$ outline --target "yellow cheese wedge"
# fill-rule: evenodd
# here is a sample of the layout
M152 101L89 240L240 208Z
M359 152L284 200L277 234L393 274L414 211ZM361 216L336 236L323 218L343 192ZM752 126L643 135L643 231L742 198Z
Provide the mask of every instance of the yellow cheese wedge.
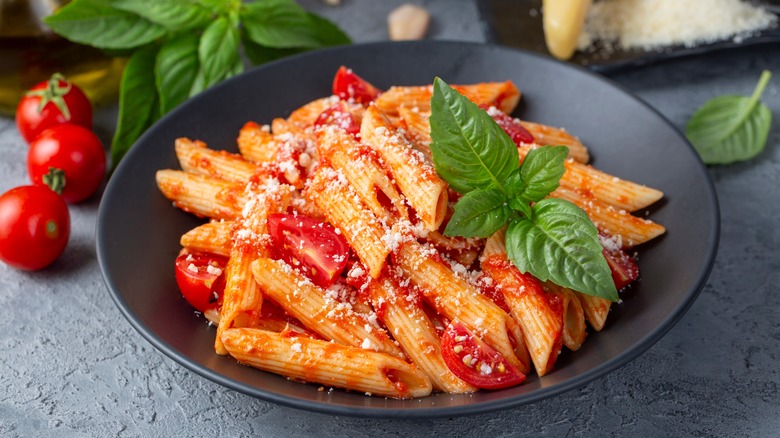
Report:
M583 29L587 13L592 4L592 0L543 0L543 24L546 42L548 49L552 55L560 59L565 60L571 57L576 47L578 39Z

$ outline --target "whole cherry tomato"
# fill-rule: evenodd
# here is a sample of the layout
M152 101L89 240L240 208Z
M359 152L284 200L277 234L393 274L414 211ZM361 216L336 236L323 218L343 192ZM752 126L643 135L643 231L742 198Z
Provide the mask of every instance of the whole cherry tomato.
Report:
M81 126L69 124L61 124L45 130L30 144L27 161L29 176L33 184L40 185L48 184L48 178L65 176L64 187L61 194L67 202L73 203L85 200L97 191L105 175L106 167L106 158L102 143L93 132Z
M79 125L91 130L92 124L92 107L87 97L79 88L66 80L62 75L55 73L49 80L37 84L21 99L16 111L16 120L18 129L22 136L28 143L35 139L43 130L64 123L69 123Z
M202 312L221 306L225 283L223 272L228 260L222 256L204 253L185 253L178 256L175 262L177 283L183 296L193 307Z
M67 206L63 198L46 186L22 186L12 189L0 196L0 260L16 268L27 270L36 270L44 268L56 260L66 247L70 232L70 220Z
M271 214L267 221L268 232L273 243L274 250L278 256L292 266L303 267L304 274L308 276L317 286L326 287L332 285L347 265L349 257L349 246L344 236L331 225L303 215L283 214Z
M485 389L499 389L517 385L525 380L525 375L512 365L499 353L470 332L461 322L453 322L447 328L441 338L441 347L442 355L446 365L457 377L474 386Z

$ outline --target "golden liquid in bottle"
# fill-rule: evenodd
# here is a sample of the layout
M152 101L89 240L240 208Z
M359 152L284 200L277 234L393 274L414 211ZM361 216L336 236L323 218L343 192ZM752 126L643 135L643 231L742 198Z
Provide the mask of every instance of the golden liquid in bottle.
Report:
M55 72L59 72L82 89L94 105L98 105L110 102L116 99L122 70L126 62L124 59L107 57L101 50L73 43L56 35L42 23L42 19L67 2L60 0L0 0L0 114L12 116L24 92L39 82L46 80Z

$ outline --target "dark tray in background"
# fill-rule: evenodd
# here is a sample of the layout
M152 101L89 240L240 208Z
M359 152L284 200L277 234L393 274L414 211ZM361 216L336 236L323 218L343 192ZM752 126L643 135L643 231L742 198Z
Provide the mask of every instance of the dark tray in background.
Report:
M541 0L479 0L478 3L486 36L489 42L528 50L549 55L545 43L542 23ZM607 74L630 68L677 58L695 55L718 50L735 49L755 45L780 43L780 26L776 25L772 28L760 31L737 42L731 39L699 45L695 47L675 46L654 50L632 50L614 49L610 51L598 51L583 53L578 51L569 61L584 66L600 73ZM780 15L780 0L764 0L758 3L764 6L769 12Z

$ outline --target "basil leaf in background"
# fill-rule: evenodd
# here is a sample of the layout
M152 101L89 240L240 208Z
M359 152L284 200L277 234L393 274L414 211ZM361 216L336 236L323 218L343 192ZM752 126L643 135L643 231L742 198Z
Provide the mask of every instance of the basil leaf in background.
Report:
M230 76L239 57L238 51L239 43L239 33L237 28L232 25L229 17L220 17L209 25L202 34L198 50L201 68L203 72L204 87L207 88Z
M686 126L686 135L702 159L707 164L725 164L751 159L763 150L770 132L772 115L770 110L759 100L771 77L770 71L764 71L751 97L729 95L717 97L710 100L694 113Z
M564 163L568 155L568 148L564 146L542 146L528 152L520 166L519 179L519 185L513 188L511 194L527 202L537 202L559 187L559 181L565 171Z
M103 49L124 49L140 47L161 37L166 33L165 28L133 13L113 8L110 2L99 0L75 0L43 20L49 26L58 34L72 41Z
M167 41L160 49L154 69L156 84L160 99L160 107L162 115L167 113L193 95L202 90L202 74L200 84L196 83L200 69L200 65L198 51L200 39L198 35L188 33Z
M351 39L345 32L334 23L324 18L312 13L307 13L309 20L309 24L316 37L317 41L321 44L317 47L326 47L351 44Z
M249 38L256 43L263 46L274 48L318 48L332 45L349 43L349 38L336 26L324 19L310 14L292 0L265 0L263 1L243 4L240 13L240 17Z
M506 203L506 195L500 190L493 188L471 191L462 197L454 206L454 212L443 234L449 236L476 237L488 237L505 225L510 214L510 210Z
M258 65L276 60L288 56L304 52L308 49L296 48L287 48L283 49L266 47L256 43L250 39L244 30L242 30L241 35L242 42L245 54L253 65Z
M616 301L618 297L608 264L602 253L602 248L596 228L583 211L570 202L554 198L547 198L535 203L533 219L522 218L510 221L506 236L507 255L521 272L529 272L541 281L551 281L556 284L590 295Z
M116 166L135 141L159 116L159 107L154 73L155 63L157 56L157 47L151 46L146 48L136 51L130 59L124 71L120 85L119 112L117 127L111 146L112 167Z
M432 142L430 146L436 171L459 193L467 193L473 190L494 187L506 193L505 182L514 169L518 167L519 159L517 146L498 124L482 109L437 77L434 79L430 123Z
M212 19L212 12L193 0L112 0L111 4L114 8L134 13L171 31L177 31L201 28L207 25Z

